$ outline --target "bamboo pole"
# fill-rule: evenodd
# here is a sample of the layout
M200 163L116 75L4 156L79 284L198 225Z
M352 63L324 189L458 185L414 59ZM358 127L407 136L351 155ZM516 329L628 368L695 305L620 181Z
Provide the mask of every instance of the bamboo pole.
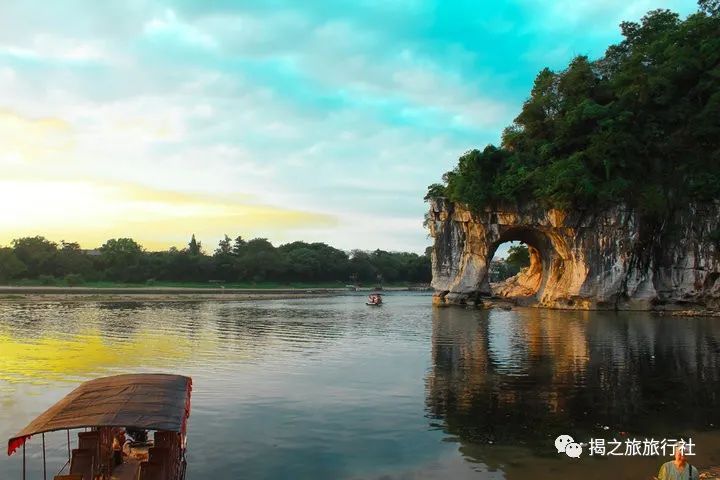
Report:
M45 439L45 435L46 434L42 433L42 439L43 459L43 480L47 480L46 469L46 450Z

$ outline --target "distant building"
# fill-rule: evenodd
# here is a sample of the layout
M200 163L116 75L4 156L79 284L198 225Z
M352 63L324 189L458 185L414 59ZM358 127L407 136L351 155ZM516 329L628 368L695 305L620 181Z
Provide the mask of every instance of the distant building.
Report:
M83 253L86 255L95 257L101 255L101 253L99 249L83 249L82 252Z

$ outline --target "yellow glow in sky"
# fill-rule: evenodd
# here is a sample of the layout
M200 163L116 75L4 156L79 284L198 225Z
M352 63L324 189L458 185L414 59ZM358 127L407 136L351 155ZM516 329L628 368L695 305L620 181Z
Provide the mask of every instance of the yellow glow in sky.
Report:
M62 120L55 118L49 118L29 119L5 110L0 109L0 165L13 167L31 164L34 160L57 160L59 155L72 149L73 145L70 126Z
M97 247L112 237L132 237L149 249L162 249L184 245L193 232L200 238L219 238L225 233L250 236L250 233L317 226L332 226L335 220L330 216L245 203L228 199L166 191L125 184L116 185L93 183L89 181L45 180L0 180L0 227L0 244L8 245L12 239L24 236L43 235L54 240L77 241L87 248Z
M78 135L90 138L92 145L105 145L98 133L77 128L71 123L58 118L30 118L0 108L0 194L0 246L9 244L14 238L41 235L53 240L77 241L85 248L96 248L110 238L131 237L150 250L164 250L171 246L183 247L193 233L212 250L212 245L225 234L249 238L282 236L287 230L334 226L337 221L332 216L293 209L256 204L246 195L240 193L225 197L209 194L189 193L175 190L171 178L165 179L169 187L153 188L122 180L111 181L94 178L85 173L100 162L114 175L129 174L120 163L98 151L91 162L81 158ZM129 142L142 143L143 139L139 135L131 141L114 139L107 147L113 150ZM151 122L138 117L132 124L150 128ZM113 124L109 132L124 130Z

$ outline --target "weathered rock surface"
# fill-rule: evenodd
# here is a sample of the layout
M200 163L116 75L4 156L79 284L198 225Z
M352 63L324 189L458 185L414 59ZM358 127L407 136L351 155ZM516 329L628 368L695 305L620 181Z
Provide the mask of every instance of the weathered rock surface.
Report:
M463 206L443 199L431 200L428 223L433 240L433 285L436 304L466 304L491 293L487 276L489 264L499 244L509 241L522 241L530 247L531 266L513 279L515 283L503 285L495 294L508 297L521 296L534 292L537 305L555 308L640 310L659 309L689 309L720 310L720 250L717 237L720 230L720 202L690 206L649 234L634 210L620 206L595 212L546 209L533 205L502 207L474 213Z

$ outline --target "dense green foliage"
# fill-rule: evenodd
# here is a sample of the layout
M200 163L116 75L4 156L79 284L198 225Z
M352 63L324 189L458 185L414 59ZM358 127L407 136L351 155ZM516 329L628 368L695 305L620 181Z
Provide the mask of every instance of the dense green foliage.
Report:
M689 201L703 201L720 197L720 11L718 0L700 0L700 11L682 21L676 13L666 10L650 11L640 23L623 22L621 28L624 39L620 44L610 46L602 58L592 61L583 56L576 57L563 72L554 72L546 68L537 76L529 98L512 125L503 131L502 146L469 151L460 158L457 167L443 177L445 184L430 185L427 198L444 196L475 208L505 202L538 201L549 207L602 206L624 201L650 217L658 217Z
M279 285L294 283L362 283L374 285L379 282L398 283L428 283L431 277L429 255L377 250L370 252L355 250L348 253L322 243L295 242L275 247L266 239L258 238L246 241L240 237L233 239L225 236L212 255L207 255L193 235L186 249L180 250L174 248L160 252L146 252L140 244L129 238L110 239L97 250L89 252L81 250L78 244L63 242L59 245L40 236L15 239L10 247L0 248L0 281L7 282L29 279L45 284L56 284L58 279L71 286L88 281L107 281L128 283L187 282L218 282L237 283L274 282Z
M497 282L505 280L519 273L521 269L529 266L530 262L529 249L525 244L511 246L508 250L508 256L503 260L497 260L492 262L490 270L490 282Z
M527 246L523 244L515 245L510 247L508 251L508 255L506 259L505 258L506 263L519 271L523 268L530 266L530 261L529 250Z

